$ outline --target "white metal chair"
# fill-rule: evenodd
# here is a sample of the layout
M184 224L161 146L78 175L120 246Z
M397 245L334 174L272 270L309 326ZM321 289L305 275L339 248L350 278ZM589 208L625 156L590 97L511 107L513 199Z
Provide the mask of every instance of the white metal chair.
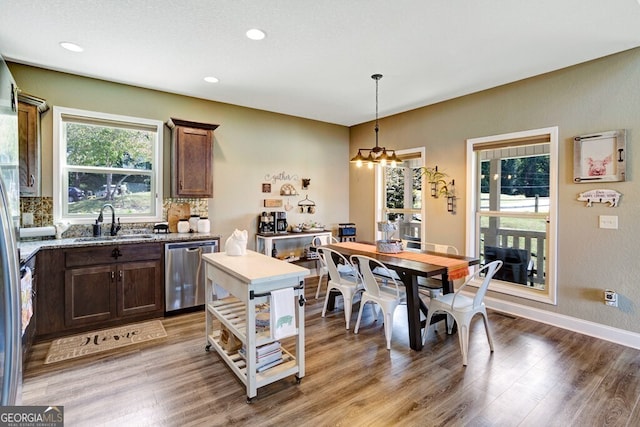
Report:
M427 279L420 277L418 279L418 286L422 289L419 289L420 293L429 297L430 298L442 293L441 290L443 286L441 276L435 276ZM444 244L430 243L428 242L423 244L424 250L440 253L458 255L459 251L455 246Z
M365 305L370 302L377 304L380 308L383 314L384 327L387 349L390 350L390 345L393 327L393 316L396 308L406 296L400 289L400 287L388 268L382 263L376 259L361 255L352 255L350 258L352 265L358 265L359 270L364 286L365 290L362 295L360 306L354 333L358 333L363 310ZM380 271L386 272L385 277L386 286L380 286L372 269L372 265ZM377 312L373 306L374 315L377 321Z
M458 255L459 253L458 249L454 246L446 244L440 244L427 242L423 244L423 248L428 251L438 252L441 253Z
M469 330L471 321L475 314L481 314L483 319L491 353L494 349L485 306L483 300L492 278L502 265L502 261L498 260L487 264L468 277L464 283L456 292L438 296L431 299L425 328L423 334L423 345L426 340L432 316L439 312L444 312L452 316L458 326L458 334L463 360L463 365L467 366L467 361L469 338ZM482 277L480 276L484 276L481 286L477 290L475 297L471 298L461 294L461 291L472 281ZM449 324L449 334L452 330L453 324Z
M320 247L318 250L325 261L328 269L328 273L329 277L327 285L327 290L322 313L322 317L325 317L331 290L335 290L340 292L343 298L344 312L346 324L346 329L349 329L352 311L353 299L356 294L364 289L362 282L358 275L340 273L337 265L334 259L334 255L338 259L340 264L350 267L350 271L354 272L355 270L349 261L343 255L336 251L328 248Z
M316 293L315 298L318 299L322 283L324 276L328 274L328 270L326 262L321 254L319 254L317 265L319 279ZM312 241L311 246L317 248L323 245L337 243L340 241L335 237L333 236L326 236L315 236ZM343 266L341 263L338 267L339 271L343 273L352 273L355 277L355 272L348 266Z

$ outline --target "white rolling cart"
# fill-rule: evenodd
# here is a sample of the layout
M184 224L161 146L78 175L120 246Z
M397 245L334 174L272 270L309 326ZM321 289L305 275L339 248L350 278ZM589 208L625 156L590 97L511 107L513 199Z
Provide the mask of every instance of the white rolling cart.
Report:
M246 386L248 403L258 394L256 389L295 374L298 383L305 374L304 321L304 277L310 274L308 269L248 250L245 256L229 256L224 252L205 254L201 257L205 261L206 281L206 351L213 347L230 368ZM256 333L256 305L269 301L270 291L293 287L295 299L297 334L294 338L295 342L295 350L291 352L283 347L283 362L260 373L256 368L256 347L274 342L269 329ZM246 361L237 351L227 352L221 342L221 326L229 330L246 347Z

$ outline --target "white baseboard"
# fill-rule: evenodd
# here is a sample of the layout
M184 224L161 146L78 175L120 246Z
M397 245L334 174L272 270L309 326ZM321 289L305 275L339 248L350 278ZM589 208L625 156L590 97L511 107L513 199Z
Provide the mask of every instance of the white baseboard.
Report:
M543 310L519 304L505 301L490 297L485 297L484 301L487 307L493 310L532 320L576 332L636 349L640 349L640 334L572 317Z

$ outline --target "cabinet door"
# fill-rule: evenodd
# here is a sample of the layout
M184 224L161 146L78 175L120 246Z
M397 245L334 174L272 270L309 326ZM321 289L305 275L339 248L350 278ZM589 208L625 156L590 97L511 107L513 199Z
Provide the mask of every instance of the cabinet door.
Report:
M67 269L65 273L65 326L70 327L79 326L102 322L109 320L115 316L116 300L115 302L116 269L109 265Z
M213 157L213 131L206 129L193 128L177 126L174 131L175 135L174 160L174 196L208 198L213 197L213 173L212 169Z
M18 102L19 149L19 168L20 190L21 195L33 196L39 194L39 190L38 139L38 110L36 106Z
M149 261L125 263L118 266L117 276L117 313L118 317L123 317L152 312L163 312L162 279L162 265L160 261Z
M64 258L64 251L59 249L40 249L37 254L36 259L36 269L40 284L37 289L37 295L35 300L36 332L36 337L49 337L65 329L65 300L64 283L65 279Z

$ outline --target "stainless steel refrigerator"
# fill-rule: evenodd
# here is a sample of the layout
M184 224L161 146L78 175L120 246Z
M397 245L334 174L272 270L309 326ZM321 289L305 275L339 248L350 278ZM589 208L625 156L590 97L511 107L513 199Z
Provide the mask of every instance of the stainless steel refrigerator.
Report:
M21 312L19 266L19 257L16 238L19 224L19 152L17 100L17 87L4 60L0 56L0 383L1 389L0 404L4 406L19 404L22 379Z

